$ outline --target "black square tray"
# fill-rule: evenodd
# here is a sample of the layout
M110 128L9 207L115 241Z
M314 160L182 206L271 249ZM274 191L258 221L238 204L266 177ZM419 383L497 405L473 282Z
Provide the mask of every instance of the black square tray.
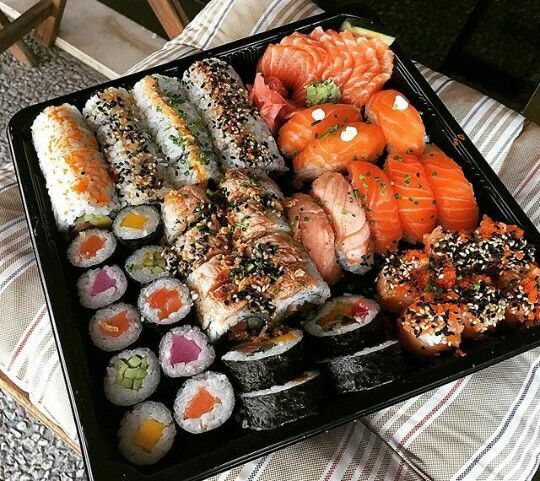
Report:
M308 32L317 26L338 29L344 20L352 19L356 25L382 30L371 11L359 7L348 7L344 10L320 15L202 53L23 109L12 117L7 130L14 162L42 282L81 443L89 478L96 481L191 481L200 480L414 396L540 345L540 328L498 336L472 346L464 358L446 357L426 365L411 365L405 378L361 394L351 394L332 398L323 404L320 414L268 432L246 432L232 422L213 432L197 435L179 432L171 452L154 466L137 467L124 460L116 447L116 432L123 411L107 402L103 396L102 383L107 357L88 342L87 316L77 304L74 288L75 274L65 257L66 242L56 228L45 184L31 139L30 127L37 114L46 106L69 102L80 108L94 92L108 86L132 87L137 80L150 72L179 77L195 59L215 55L231 63L246 81L252 81L256 62L268 43L277 41L296 30ZM396 55L394 74L388 85L402 91L422 113L430 137L461 165L474 187L481 211L499 220L522 226L530 243L540 249L540 234L402 50L395 42L392 47ZM151 398L162 398L170 407L175 385L167 385ZM156 333L145 334L144 342L157 346Z

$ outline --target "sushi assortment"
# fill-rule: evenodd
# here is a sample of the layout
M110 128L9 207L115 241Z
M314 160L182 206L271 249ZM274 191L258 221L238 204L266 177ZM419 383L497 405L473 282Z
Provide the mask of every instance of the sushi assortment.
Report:
M393 53L387 36L352 27L340 32L318 28L309 33L296 32L267 47L258 62L252 85L246 86L232 66L217 57L197 60L178 78L153 73L140 79L131 89L111 87L95 92L81 111L69 104L46 108L33 122L32 137L58 228L66 238L66 256L76 276L76 288L90 343L110 357L103 369L103 390L108 401L124 411L118 430L119 451L133 464L154 464L167 455L177 441L234 423L255 431L274 429L317 413L324 395L371 392L407 376L409 365L436 356L463 355L470 346L504 330L540 326L540 268L521 228L480 216L475 193L459 162L430 141L421 113L403 93L385 85L393 73ZM355 275L376 290L353 288ZM175 396L161 395L173 385Z

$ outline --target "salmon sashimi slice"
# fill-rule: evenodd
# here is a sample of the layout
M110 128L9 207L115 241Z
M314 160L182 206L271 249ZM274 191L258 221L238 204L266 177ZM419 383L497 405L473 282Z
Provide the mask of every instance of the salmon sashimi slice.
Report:
M352 185L356 190L355 194L359 199L369 221L371 234L376 252L383 253L396 250L398 242L402 238L403 232L397 202L394 196L394 192L389 180L384 172L378 167L372 163L360 161L354 161L349 164L348 168Z
M294 238L302 244L316 266L323 279L329 284L333 284L338 280L341 275L341 269L337 262L335 250L335 235L329 219L326 213L316 202L311 196L301 193L295 193L285 203L288 218L293 231Z
M282 153L290 157L292 157L303 150L307 146L310 141L321 137L328 129L334 125L343 126L349 122L358 121L360 118L360 111L358 107L346 104L336 104L327 103L300 110L293 113L289 120L282 126L279 132L278 145Z
M371 267L373 259L373 246L370 237L370 229L364 211L355 195L352 187L342 174L332 172L326 172L319 177L312 183L312 195L322 206L332 222L335 235L336 253L339 264L346 270L358 274L362 274L368 271Z
M386 139L387 146L389 152L404 152L420 156L424 149L426 132L422 119L419 113L410 103L404 95L397 91L388 89L380 91L374 94L367 103L365 109L367 118L373 123L380 126Z
M404 239L412 243L421 242L424 235L429 233L435 228L437 217L437 208L435 199L423 167L419 159L412 155L404 153L394 153L387 156L384 170L393 188L403 229Z
M361 122L349 122L346 126L340 127L336 124L332 125L320 137L309 142L307 146L293 159L293 168L298 177L304 180L312 180L327 171L346 172L348 163L355 160L375 161L383 152L385 143L384 137L380 128L374 125Z
M424 168L437 204L437 215L439 223L446 229L452 231L467 230L476 228L479 221L479 211L472 186L465 176L460 166L435 145L431 144L426 149L422 158Z
M306 105L308 100L306 89L309 85L331 80L338 88L343 102L363 106L374 93L379 90L392 75L394 54L387 44L376 38L367 38L353 35L350 31L338 32L331 30L322 30L319 26L309 35L296 32L282 39L280 43L268 45L256 68L265 78L277 77L289 91L293 102Z

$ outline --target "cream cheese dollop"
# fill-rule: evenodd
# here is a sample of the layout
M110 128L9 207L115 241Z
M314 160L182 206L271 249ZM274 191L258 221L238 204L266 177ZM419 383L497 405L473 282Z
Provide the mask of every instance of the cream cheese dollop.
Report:
M403 111L407 109L409 105L408 101L402 96L400 95L396 95L392 109L395 110Z
M325 111L321 108L316 108L318 109L313 110L311 115L314 120L317 121L322 121L326 116L326 115Z
M351 126L347 126L346 128L342 130L340 136L341 140L345 142L349 142L353 140L358 134L356 127Z

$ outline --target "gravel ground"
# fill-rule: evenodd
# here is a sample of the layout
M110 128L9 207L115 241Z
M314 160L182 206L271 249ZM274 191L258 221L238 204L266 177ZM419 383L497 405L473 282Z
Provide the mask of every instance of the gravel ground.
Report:
M87 480L80 455L73 452L46 427L37 421L5 393L0 391L0 481L48 481ZM25 106L105 81L103 76L57 48L47 49L39 47L36 43L29 41L30 45L40 60L40 64L32 70L19 64L7 53L0 55L0 151L0 164L10 161L4 131L6 124L13 113Z

